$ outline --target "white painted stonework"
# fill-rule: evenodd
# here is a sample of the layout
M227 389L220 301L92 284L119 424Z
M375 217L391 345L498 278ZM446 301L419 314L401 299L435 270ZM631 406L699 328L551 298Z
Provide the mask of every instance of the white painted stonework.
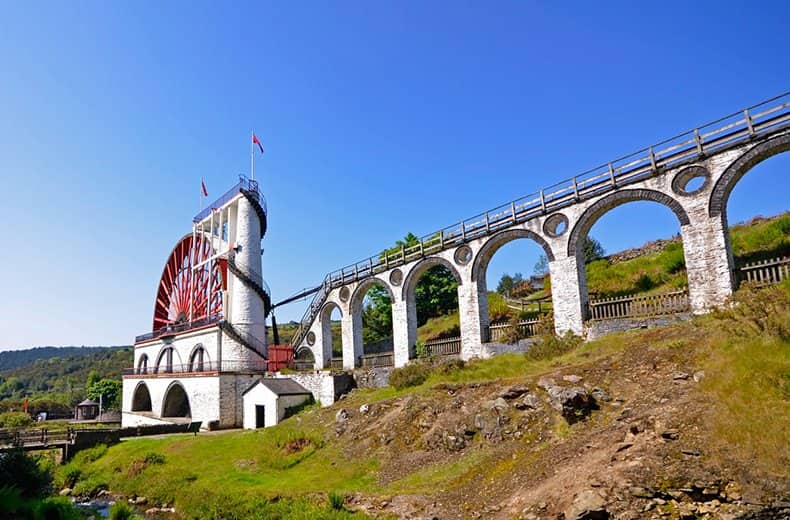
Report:
M264 427L270 427L279 423L285 416L287 408L298 406L308 401L311 397L310 393L299 395L279 395L267 388L260 380L243 394L243 427L246 429L256 429L256 406L263 405L265 418Z

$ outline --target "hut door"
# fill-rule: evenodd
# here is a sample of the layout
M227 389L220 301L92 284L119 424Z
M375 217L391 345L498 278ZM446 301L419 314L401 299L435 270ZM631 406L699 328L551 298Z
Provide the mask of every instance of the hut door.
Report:
M260 428L265 427L265 405L256 405L255 409L256 411L256 428Z

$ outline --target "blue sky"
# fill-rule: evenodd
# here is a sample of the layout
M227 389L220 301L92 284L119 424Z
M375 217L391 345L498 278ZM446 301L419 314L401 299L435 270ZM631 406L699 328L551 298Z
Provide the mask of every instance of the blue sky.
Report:
M0 304L0 349L49 344L127 344L150 327L155 288L167 255L197 211L200 177L217 197L249 168L249 131L253 127L268 151L255 167L270 207L270 230L265 239L264 272L276 300L319 282L327 272L377 252L409 232L424 234L694 126L789 89L788 3L704 2L683 3L377 2L232 3L229 7L193 1L124 5L120 2L45 3L30 7L6 3L0 24L0 176L6 219L0 256L5 273L5 297ZM591 232L610 252L678 232L671 214L659 206L634 203L606 215ZM729 210L731 222L788 209L787 157L776 157L759 166L737 187ZM530 273L539 253L536 246L520 241L500 250L487 273L493 285L504 271ZM300 318L306 302L282 308L278 321Z

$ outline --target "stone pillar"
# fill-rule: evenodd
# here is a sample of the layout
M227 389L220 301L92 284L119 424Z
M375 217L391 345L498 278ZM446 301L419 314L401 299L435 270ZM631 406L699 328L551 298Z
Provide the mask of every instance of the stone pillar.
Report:
M362 330L362 323L361 316L354 316L348 308L341 318L342 336L343 368L349 370L355 369L358 358L363 353Z
M406 301L399 298L396 296L392 303L393 322L393 348L394 364L395 368L405 366L414 356L414 345L416 341L416 307L413 301L411 307L411 312ZM413 328L409 325L413 323Z
M488 320L481 319L481 306L487 314L487 294L480 294L478 284L472 283L470 275L458 287L458 297L461 339L461 359L466 360L476 357L484 357L483 340L483 322Z
M732 294L734 281L727 223L723 216L709 217L706 211L699 211L689 215L691 223L680 227L681 231L687 274L691 312L697 314L704 313L716 306L723 304Z
M574 256L561 257L549 262L555 330L558 335L563 335L568 331L581 336L584 330L584 320L586 316L587 299L586 276L583 270L585 265Z

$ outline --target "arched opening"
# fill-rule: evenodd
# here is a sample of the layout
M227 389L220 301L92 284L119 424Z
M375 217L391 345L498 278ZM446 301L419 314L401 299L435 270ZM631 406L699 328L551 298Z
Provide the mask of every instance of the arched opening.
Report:
M143 354L138 360L137 371L138 374L147 374L148 368L148 356L147 354Z
M439 257L429 257L413 268L405 280L403 290L406 303L409 335L413 343L409 348L415 348L415 353L410 351L410 355L455 354L460 352L460 323L458 303L461 277L451 263ZM424 348L423 352L418 351Z
M579 273L582 302L587 302L586 318L598 320L672 314L689 311L684 245L680 236L680 227L690 221L678 202L667 195L649 190L623 190L596 202L582 215L569 240L569 253L576 255L578 265L583 267Z
M306 347L302 347L295 351L294 360L294 368L297 370L310 370L314 368L315 364L315 357L312 350Z
M174 358L174 349L171 347L165 347L160 353L157 360L156 369L156 373L172 373L174 366L173 362Z
M733 279L736 285L747 280L760 284L778 282L786 270L779 268L790 255L790 197L787 188L787 175L790 170L790 154L782 153L790 149L790 138L776 141L771 146L759 145L730 165L714 188L711 197L711 216L720 216L728 233L727 237L730 268L735 271Z
M391 365L393 361L392 355L394 346L392 304L393 296L388 286L376 278L367 280L357 287L351 299L351 310L354 322L353 327L355 335L355 352L361 352L363 366Z
M477 284L481 310L480 317L485 339L492 342L509 341L528 337L536 331L534 325L540 317L552 310L549 262L554 256L549 246L538 234L525 230L511 230L494 235L480 249L473 265L473 279Z
M207 367L208 357L204 347L200 343L194 348L190 357L189 366L189 372L203 372Z
M333 302L328 302L321 311L320 320L322 330L321 347L324 359L324 363L329 363L330 360L337 364L338 363L342 364L342 335L341 328L342 312L339 306Z
M152 410L151 397L147 386L144 382L140 382L135 388L132 401L132 411L144 411L151 412Z
M191 417L191 410L189 400L183 387L179 382L175 382L170 385L165 394L162 411L162 417Z

